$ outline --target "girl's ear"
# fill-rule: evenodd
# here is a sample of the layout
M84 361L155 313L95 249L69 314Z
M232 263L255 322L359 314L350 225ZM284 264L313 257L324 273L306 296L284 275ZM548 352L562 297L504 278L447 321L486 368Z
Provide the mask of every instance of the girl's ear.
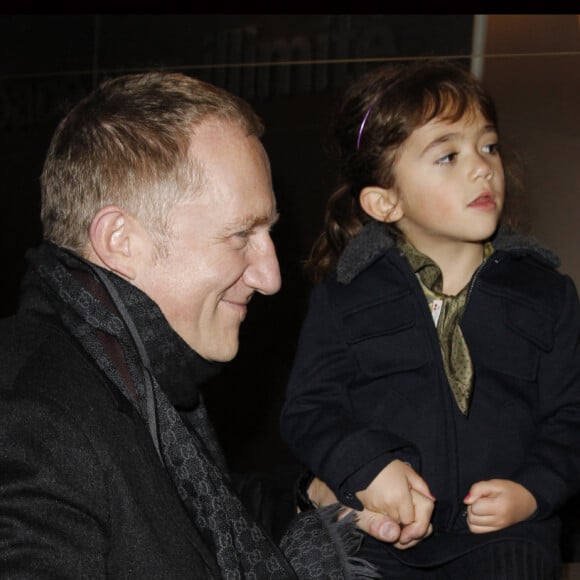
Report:
M392 188L387 189L376 186L369 186L364 188L359 195L359 201L362 208L368 215L378 221L389 223L394 223L398 221L403 217L403 213L398 193Z
M135 275L133 260L135 238L138 233L135 227L134 220L122 209L116 206L106 206L97 212L90 225L89 232L89 258L130 281Z

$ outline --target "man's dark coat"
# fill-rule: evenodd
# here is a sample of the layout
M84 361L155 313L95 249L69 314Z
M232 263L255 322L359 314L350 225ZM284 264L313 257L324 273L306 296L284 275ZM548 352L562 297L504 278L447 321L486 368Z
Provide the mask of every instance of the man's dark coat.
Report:
M192 523L167 472L162 465L144 421L135 408L107 378L46 305L28 301L16 315L0 323L0 577L13 579L46 578L78 580L83 578L154 579L164 580L221 578L212 550ZM266 481L248 477L239 481L247 506L269 531L275 533L274 525L284 529L294 510L291 493L274 505Z

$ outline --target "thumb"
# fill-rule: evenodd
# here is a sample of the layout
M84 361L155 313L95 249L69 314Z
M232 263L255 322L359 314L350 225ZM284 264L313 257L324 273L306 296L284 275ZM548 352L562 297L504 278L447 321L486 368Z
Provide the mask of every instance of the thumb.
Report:
M376 539L380 541L391 543L396 542L399 538L401 531L399 524L386 515L370 511L365 509L357 514L357 523L358 527Z
M411 488L434 501L436 500L435 496L431 492L428 485L422 477L417 474L413 469L411 472L407 474L407 479L409 484Z
M471 505L481 497L488 495L492 493L493 489L491 485L488 481L481 481L472 485L468 493L464 499L464 504Z

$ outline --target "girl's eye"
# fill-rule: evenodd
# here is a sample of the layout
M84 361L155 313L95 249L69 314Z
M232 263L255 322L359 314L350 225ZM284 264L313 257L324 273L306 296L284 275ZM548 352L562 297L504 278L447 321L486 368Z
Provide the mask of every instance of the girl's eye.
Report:
M496 141L496 143L492 143L487 145L483 147L483 152L489 154L493 154L491 155L498 153L499 149L499 145Z
M440 165L449 164L453 162L457 156L457 153L450 153L440 158L435 162Z

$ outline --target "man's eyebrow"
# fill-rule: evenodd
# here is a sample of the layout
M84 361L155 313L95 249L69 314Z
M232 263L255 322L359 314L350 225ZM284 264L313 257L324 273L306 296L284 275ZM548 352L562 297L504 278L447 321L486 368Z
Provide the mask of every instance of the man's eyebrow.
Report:
M280 215L278 211L276 211L271 216L265 215L248 215L232 223L226 224L225 229L229 232L233 232L250 230L256 227L263 226L267 226L272 227L279 219Z

